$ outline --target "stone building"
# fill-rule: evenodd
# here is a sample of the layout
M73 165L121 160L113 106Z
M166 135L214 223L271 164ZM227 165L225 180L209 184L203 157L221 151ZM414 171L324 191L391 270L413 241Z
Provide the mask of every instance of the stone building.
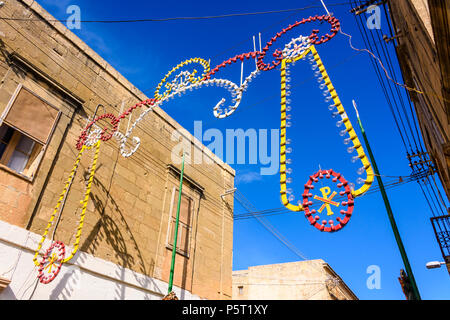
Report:
M358 298L327 263L320 259L318 260L310 260L295 262L250 267L246 270L233 271L233 285L232 296L233 300L357 300Z
M414 104L418 122L426 149L434 163L443 186L448 198L450 198L450 107L450 27L449 23L450 13L450 2L445 0L397 0L388 2L390 15L397 43L396 50L404 80L406 85L424 92L422 95L410 90L411 99ZM450 247L449 234L448 230L437 232L437 237L444 257L450 272ZM444 216L439 220L450 218ZM439 223L435 218L433 223ZM447 225L442 221L443 225Z
M222 195L234 186L234 170L218 158L161 109L156 107L134 130L133 135L140 138L141 146L131 158L122 158L116 139L101 143L96 171L84 221L79 250L72 260L64 264L59 275L49 284L40 284L32 291L37 279L37 269L33 262L33 256L76 160L78 152L75 146L78 137L93 115L108 113L116 114L148 98L62 24L57 22L34 0L8 0L0 9L1 16L13 19L0 19L0 291L0 299L161 299L167 292L172 249L174 224L181 164L173 159L172 151L182 140L188 144L191 153L200 153L208 161L201 164L186 164L181 206L181 213L174 279L174 290L180 299L231 299L233 202ZM94 152L88 150L83 155L60 216L50 229L40 254L49 247L51 237L64 243L68 253L75 242L85 189ZM95 124L100 128L111 130L111 123L105 119ZM128 121L126 117L118 131L125 132ZM136 110L134 120L140 112Z

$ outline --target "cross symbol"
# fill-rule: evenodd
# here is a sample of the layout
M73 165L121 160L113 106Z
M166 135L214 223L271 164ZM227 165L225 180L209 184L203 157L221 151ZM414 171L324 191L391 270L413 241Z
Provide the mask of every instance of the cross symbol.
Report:
M331 209L330 205L335 205L333 206L339 207L340 204L331 200L336 196L337 192L333 192L329 199L327 196L331 193L331 189L328 187L324 187L320 189L320 190L323 196L324 197L320 197L316 195L315 194L314 199L324 202L324 203L318 211L320 214L326 207L327 209L327 215L329 216L334 214Z
M57 259L57 255L54 253L53 253L50 259L49 264L44 268L47 269L49 268L49 274L52 270L52 267L56 261Z

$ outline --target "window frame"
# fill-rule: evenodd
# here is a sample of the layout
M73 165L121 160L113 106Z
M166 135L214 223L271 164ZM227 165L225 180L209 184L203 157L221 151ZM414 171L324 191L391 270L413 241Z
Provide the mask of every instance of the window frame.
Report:
M245 286L242 285L238 286L238 295L244 295L244 287Z
M58 108L47 100L42 97L26 86L24 84L20 83L15 90L12 96L3 112L0 117L0 127L4 124L11 128L15 131L12 138L10 142L12 141L17 132L25 136L35 142L35 146L37 145L41 146L40 152L38 153L37 157L40 157L37 164L35 169L31 176L18 172L11 168L6 164L0 163L0 168L8 172L25 179L30 182L33 182L42 163L43 158L46 151L55 131L61 117L62 110ZM25 90L58 112L51 129L46 142L43 146L40 141L38 141L25 132L8 123L5 119L11 110L18 96L22 89ZM14 148L8 144L5 152L5 154L10 147L14 152L20 139L17 139ZM36 151L34 146L31 154L29 158ZM42 90L46 90L43 87Z
M189 234L188 237L188 241L187 252L185 252L181 249L178 248L179 244L177 240L177 244L176 253L177 253L189 259L191 250L192 233L194 217L193 217L195 210L195 200L190 196L183 191L182 190L181 194L190 200L190 219L191 225L187 225L187 224L180 221L179 220L179 224L184 226L188 230ZM179 188L174 186L172 189L171 203L169 211L169 219L167 231L166 236L166 248L172 250L173 250L173 245L172 243L173 239L170 239L172 224L176 222L176 217L173 218L174 210L176 210L175 201L175 197L179 191ZM181 232L182 228L178 228L178 239L180 239Z

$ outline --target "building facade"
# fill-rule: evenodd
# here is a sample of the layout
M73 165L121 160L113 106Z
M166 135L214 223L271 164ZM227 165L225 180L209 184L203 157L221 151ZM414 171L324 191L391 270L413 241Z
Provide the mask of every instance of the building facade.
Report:
M319 259L294 262L250 267L246 270L233 271L233 300L357 300L356 296L335 272L325 261Z
M410 90L410 96L415 108L415 111L425 147L443 185L447 198L450 198L450 66L450 53L448 44L450 43L450 2L445 0L400 0L396 1L388 1L389 11L397 44L396 49L399 62L405 83L408 87L416 89L422 93ZM448 213L431 219L442 253L450 272L450 237L448 208L444 205ZM411 165L420 165L427 157L420 154ZM441 198L435 200L444 202Z
M4 287L0 299L116 299L138 298L160 299L167 293L181 165L180 154L172 155L181 142L191 154L202 154L202 164L186 163L183 187L174 280L174 290L180 299L231 299L233 200L220 196L234 187L234 170L218 158L161 109L156 107L134 130L133 135L140 138L140 147L131 158L122 157L116 139L101 143L90 195L87 203L78 252L71 261L63 265L60 275L47 285L39 283L33 290L38 269L33 262L34 253L56 206L64 195L62 212L55 219L41 250L41 256L50 245L52 238L65 244L68 253L76 242L83 208L79 201L84 198L95 154L93 150L85 150L67 194L62 193L74 167L79 152L75 147L79 135L94 116L109 113L118 115L131 106L148 98L62 24L58 22L34 0L10 0L0 8L1 15L12 19L0 19L0 281ZM106 118L97 122L95 128L112 130L111 120ZM126 117L118 129L125 133L128 121ZM142 112L135 109L133 120Z
M448 197L450 197L450 152L449 129L450 117L449 113L450 105L450 54L448 47L450 36L448 20L450 12L450 4L446 1L421 1L417 0L409 1L403 0L401 1L389 1L389 7L393 28L396 33L398 57L405 83L411 88L415 88L425 94L420 94L414 91L410 91L410 95L414 104L424 143L437 167L438 173Z

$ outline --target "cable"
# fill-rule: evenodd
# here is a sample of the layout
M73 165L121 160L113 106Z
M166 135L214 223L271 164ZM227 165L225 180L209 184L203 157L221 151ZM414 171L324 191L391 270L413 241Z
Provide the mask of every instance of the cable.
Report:
M23 250L20 250L18 254L14 264L11 267L11 268L1 274L0 275L1 277L5 277L8 273L12 271L11 277L10 280L12 280L14 276L16 270L20 260ZM27 237L26 238L24 244L19 247L20 248L26 248L29 240L31 236L31 232L28 231Z
M268 221L262 217L254 216L265 228L283 244L290 250L295 254L304 260L310 260L302 253L286 238ZM236 200L249 212L251 208L255 211L256 208L250 202L237 188L233 195ZM337 282L340 280L336 277L330 276L333 281ZM323 269L321 267L313 265L318 270L322 271Z
M302 11L309 9L317 8L321 8L321 6L311 5L306 7L289 9L267 11L240 13L229 14L219 15L203 16L195 17L182 17L160 18L131 19L113 20L80 20L81 23L132 23L145 22L165 22L169 21L192 20L198 20L215 19L222 18L237 17L257 15L263 15L277 13L295 12ZM4 20L15 21L43 21L40 19L18 18L10 18L0 17L0 19ZM55 19L53 20L46 20L49 22L57 22L66 23L72 20L61 20ZM349 4L346 2L339 3L329 4L329 6L334 6L347 5Z
M290 250L295 254L304 260L308 260L303 253L299 250L291 243L274 227L267 221L263 218L256 216L256 219L273 235ZM254 207L245 197L241 192L237 189L234 194L235 199L248 211L251 212L251 208Z
M323 281L316 281L318 282L302 283L237 283L233 282L233 285L238 285L257 286L259 285L266 286L274 285L279 286L291 286L308 285L325 284L325 282Z
M263 217L278 215L282 214L293 213L283 207L279 207L281 208L276 208L250 212L239 214L234 215L234 221L251 219L256 217L260 217L265 216ZM394 188L404 184L417 181L425 177L426 173L422 173L419 175L414 174L406 177L396 177L398 178L402 178L402 181L398 181L385 183L385 188L386 190ZM380 191L378 186L377 186L372 188L372 190L368 191L367 194L372 194ZM336 201L341 202L339 201L344 200L347 198L340 196L336 197ZM318 207L322 204L316 203L311 206L313 208Z
M402 118L402 114L397 107L398 116L402 122L403 128L407 138L411 136L416 148L416 154L418 153L421 160L419 163L422 170L428 170L422 165L423 161L422 156L424 148L416 123L416 116L413 110L411 101L408 90L405 90L406 100L408 101L410 114L406 111L405 105L403 101L403 97L398 90L398 87L395 87L398 96L400 100L404 116L409 130L406 130ZM436 192L431 184L429 180L429 173L422 181L418 180L419 184L432 213L433 217L440 212L439 211L443 212L442 208L437 200ZM385 55L385 59L387 59L391 71L395 80L396 80L395 72L393 70L393 64L390 56L388 53L387 44L382 42L381 46ZM409 159L409 153L415 154L412 150L405 147ZM391 103L386 91L385 93L388 103ZM380 38L380 32L376 32L379 40ZM391 108L394 118L397 117ZM414 131L411 124L411 123L412 121L414 124ZM389 27L392 35L392 29L389 23ZM398 126L400 134L403 136L403 134ZM367 34L364 29L364 33L368 40ZM373 35L371 40L375 41ZM387 13L385 10L385 14L387 17ZM391 91L391 92L395 100L395 97ZM424 187L422 187L422 183L424 183ZM374 47L377 47L376 42ZM388 85L391 86L391 85L388 81ZM379 68L377 64L376 69ZM414 172L414 166L412 166ZM425 183L426 180L429 183Z
M419 150L417 142L418 140L420 145L420 134L417 135L417 141L411 124L410 117L406 109L404 100L408 100L409 104L412 118L414 121L414 113L412 109L411 102L409 98L409 91L405 89L405 95L406 95L405 99L401 93L399 86L394 86L400 101L409 129L409 131L413 139L416 149ZM382 41L381 30L377 30L376 32L378 40L380 41L382 50L383 50L383 54L388 62L388 66L395 81L398 81L396 74L394 71L394 65L391 58L387 44L385 41ZM373 33L371 33L373 39L376 47L378 45L373 38ZM402 74L400 74L400 77L403 78ZM416 125L416 132L418 133ZM397 59L398 61L398 56ZM403 81L404 83L404 78Z
M398 86L402 87L407 90L415 92L419 94L425 95L426 94L432 95L443 101L448 102L450 102L449 100L437 94L428 92L421 91L415 88L412 88L404 84L402 84L392 79L388 72L379 58L374 54L370 51L366 49L359 49L354 47L351 43L351 39L352 37L348 34L344 33L341 28L339 32L349 38L350 45L353 50L360 51L364 51L370 54L374 59L378 61L379 64L382 68L383 69L386 76L389 80Z
M398 86L394 86L395 89L399 98L400 104L403 110L406 120L406 122L410 132L413 139L412 139L416 148L417 151L419 149L418 148L414 133L413 134L412 128L407 111L406 110L404 101L403 96L400 92L400 90ZM383 54L383 55L388 62L387 64L389 69L394 80L397 81L397 78L395 73L393 69L393 66L391 58L388 52L386 51L388 50L387 45L385 42L381 42L381 46ZM375 32L377 34L378 40L382 40L382 37L380 37L380 32L379 30ZM373 35L371 32L371 36L374 42L375 42ZM378 53L378 48L376 48L376 49Z
M378 69L374 61L370 60L374 69L375 69L375 72L387 101L387 102L392 114L393 114L394 120L404 146L406 150L408 150L405 139L401 132L399 125L398 120L393 110L393 107L391 102L389 98L388 97L387 91ZM372 55L374 56L369 50L365 49L358 49L352 46L351 39L353 37L343 32L341 27L340 32L345 35L349 37L349 41L351 48L357 51L364 51L368 52ZM358 23L359 22L356 22L359 29L362 35L362 31L361 28ZM365 40L363 36L363 40L366 46L367 46L366 40ZM355 19L356 21L356 16Z
M356 23L360 32L363 37L364 44L371 50L363 49L369 53L379 61L379 65L372 60L371 61L377 75L380 85L381 85L390 109L394 117L395 123L397 127L398 131L402 138L402 140L405 140L405 136L402 132L407 131L406 130L402 117L399 115L397 116L394 108L398 111L398 107L396 103L392 103L390 96L387 89L388 87L390 94L394 97L393 91L391 86L388 80L385 86L384 79L382 76L381 70L379 70L380 65L384 70L387 75L389 73L384 66L382 61L376 55L372 53L373 49L369 41L369 37L363 25L362 19L359 15L358 17L355 16ZM406 147L406 143L404 143L406 149L408 153L413 151L412 150L411 142L408 135L406 135L406 139L409 149ZM379 54L378 49L374 43L377 50L378 56ZM401 130L400 125L403 129L403 131Z
M430 176L432 177L432 178L437 191L438 191L439 197L440 200L444 208L446 208L448 211L448 206L445 202L440 191L439 190L438 186L435 179L434 174Z

